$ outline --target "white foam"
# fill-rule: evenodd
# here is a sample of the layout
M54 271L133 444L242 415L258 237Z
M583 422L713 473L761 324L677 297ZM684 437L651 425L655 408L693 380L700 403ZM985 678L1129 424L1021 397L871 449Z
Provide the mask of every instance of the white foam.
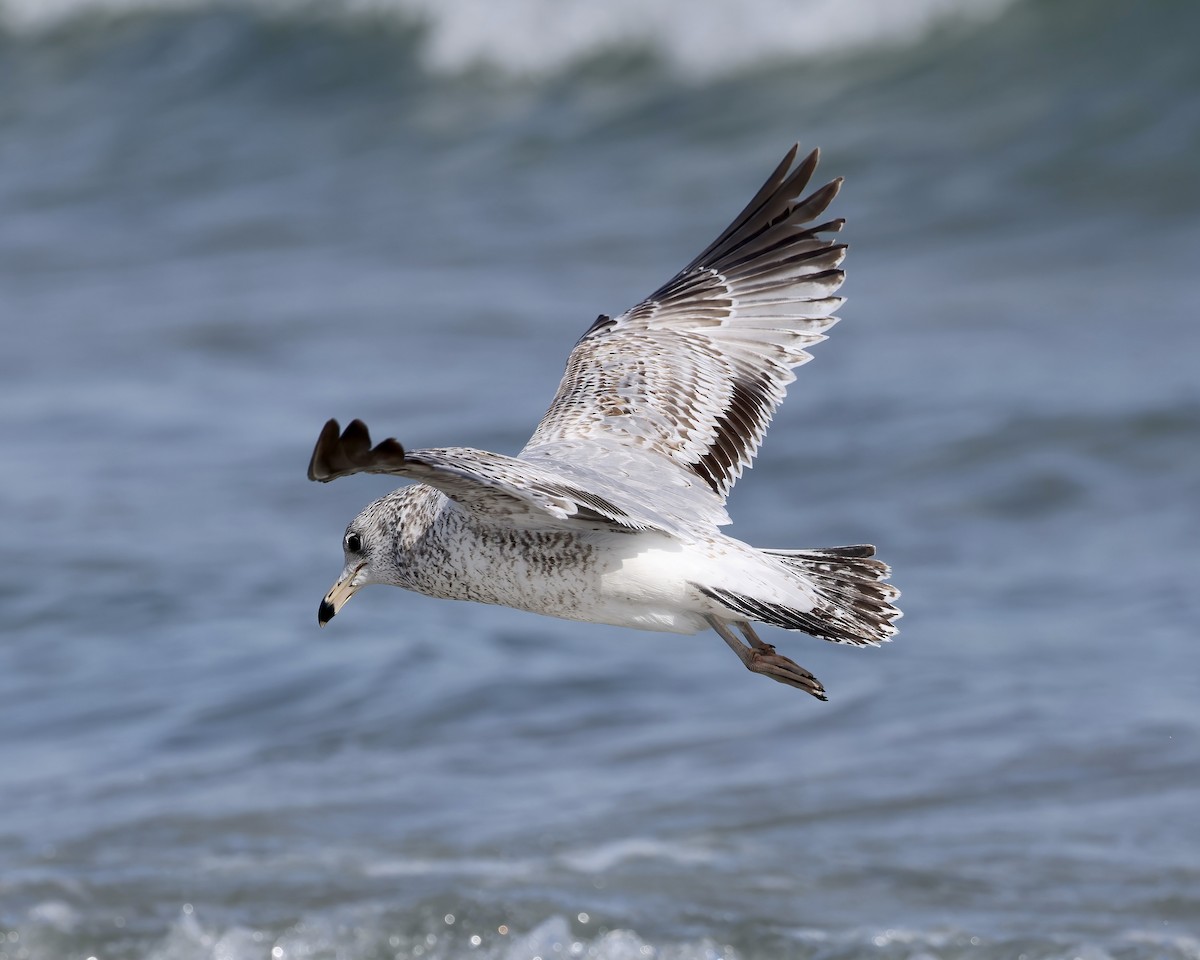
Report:
M363 865L361 869L365 875L374 877L455 876L486 877L490 879L512 879L534 875L539 867L534 860L469 858L455 859L406 858L385 860Z
M513 0L501 6L485 0L405 0L410 9L420 8L432 28L427 56L433 69L454 70L481 63L516 71L545 73L610 49L650 48L686 74L704 76L723 74L764 61L808 59L884 44L908 44L952 18L986 19L1008 4L1003 0L908 0L904 4L889 0L745 0L738 2L696 4L690 0L648 3L643 0L609 0L601 5L584 0Z
M10 29L18 31L36 30L52 26L75 16L99 13L119 14L133 11L156 10L174 10L196 8L205 5L197 0L6 0L0 6L0 22Z
M507 0L502 5L490 0L344 0L337 8L337 16L394 16L400 21L425 23L428 32L423 54L430 70L452 74L482 64L515 74L542 75L612 50L651 49L686 75L708 78L765 62L805 60L886 46L901 46L917 42L933 31L953 23L983 27L1014 0L776 0L747 0L698 4L688 0L605 0ZM12 29L38 29L81 13L174 10L206 7L212 0L10 0L0 5L0 18ZM259 8L278 14L296 8L286 0L254 0Z
M147 954L146 960L248 960L252 957L262 957L266 949L263 936L243 927L233 927L220 931L205 928L192 912L185 911L160 943Z
M630 928L605 929L595 918L581 913L576 927L561 915L551 915L529 929L479 923L439 912L431 925L417 928L374 907L307 916L283 929L270 930L210 923L204 909L187 905L160 938L132 954L146 960L257 960L336 956L350 959L391 955L420 957L424 960L511 960L588 958L595 960L739 960L740 954L731 946L711 937L649 940ZM1103 942L1031 933L1005 942L954 929L862 928L825 930L802 928L775 931L795 944L797 954L834 956L901 955L917 960L939 957L970 957L982 951L1015 957L1018 952L1032 960L1060 960L1065 957L1100 960L1121 956L1146 960L1200 960L1200 941L1187 934L1133 930ZM87 956L84 943L75 939L76 948L64 950L62 936L79 925L79 916L63 904L48 902L30 910L30 922L23 931L8 933L10 955L41 957L71 955Z
M648 957L664 960L738 960L739 955L728 946L723 946L708 938L682 943L653 943L646 941L633 931L622 929L609 931L590 939L580 939L573 936L566 920L561 917L551 917L526 934L514 936L507 947L492 954L495 960L527 960L531 957L553 958L562 957L586 957L598 960L644 960Z
M713 851L698 843L669 843L651 838L633 837L599 844L562 853L558 858L564 866L581 873L600 873L608 871L623 863L637 859L664 861L687 866L696 866L712 862L717 857Z
M65 902L56 900L39 903L29 910L29 918L33 923L63 932L68 932L80 924L81 916L78 910Z
M340 957L378 956L385 941L393 951L400 947L406 955L421 955L427 960L457 960L468 955L479 960L519 960L585 957L595 960L644 960L649 956L665 960L738 960L737 952L709 938L678 942L650 942L628 929L609 930L590 937L576 937L564 917L552 916L525 933L515 931L502 937L492 930L486 940L481 935L459 940L446 936L389 936L384 929L365 929L358 925L345 926L321 921L299 923L278 938L237 926L223 931L206 928L191 915L185 915L173 925L164 938L147 953L146 960L260 960L264 957L293 958L336 955Z

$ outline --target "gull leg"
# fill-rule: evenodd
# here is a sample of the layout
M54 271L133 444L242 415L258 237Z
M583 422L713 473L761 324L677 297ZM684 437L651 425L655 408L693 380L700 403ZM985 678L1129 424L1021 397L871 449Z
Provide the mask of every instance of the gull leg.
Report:
M762 641L748 622L737 621L736 625L745 637L750 646L741 641L729 628L728 623L707 615L706 620L750 671L765 675L775 680L801 689L821 700L827 700L823 686L813 675L790 659L777 653L774 646Z

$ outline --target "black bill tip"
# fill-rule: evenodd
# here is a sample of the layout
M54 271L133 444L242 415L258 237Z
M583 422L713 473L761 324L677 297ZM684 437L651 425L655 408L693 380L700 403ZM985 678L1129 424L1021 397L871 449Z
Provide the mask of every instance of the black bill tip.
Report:
M320 626L324 626L335 616L336 610L326 597L321 602L318 612L318 622Z

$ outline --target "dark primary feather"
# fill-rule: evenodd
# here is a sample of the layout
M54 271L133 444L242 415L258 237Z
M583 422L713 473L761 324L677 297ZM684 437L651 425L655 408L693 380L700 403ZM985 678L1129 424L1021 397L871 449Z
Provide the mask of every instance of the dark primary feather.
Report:
M651 296L618 318L601 315L573 349L554 401L520 456L525 459L573 457L600 460L616 445L645 451L660 470L663 457L704 482L721 501L754 456L774 412L794 376L792 369L811 358L804 348L825 338L823 333L838 319L831 314L843 302L834 295L845 276L839 267L846 248L823 235L840 231L842 219L804 227L823 213L839 189L838 179L799 200L818 162L815 150L792 170L798 148L794 146L743 211L701 254Z
M368 429L363 421L356 419L350 422L342 433L336 419L329 419L323 427L311 457L307 475L310 480L325 482L362 472L392 474L401 473L406 461L405 451L395 439L386 439L372 448Z

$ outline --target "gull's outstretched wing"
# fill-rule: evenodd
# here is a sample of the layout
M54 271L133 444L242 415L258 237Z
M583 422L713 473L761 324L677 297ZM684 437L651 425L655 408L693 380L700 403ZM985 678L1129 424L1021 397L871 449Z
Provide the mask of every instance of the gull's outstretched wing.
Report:
M595 477L568 464L538 463L471 448L404 449L395 439L388 438L373 446L365 423L355 419L341 432L337 420L329 420L321 431L308 467L308 479L325 482L362 472L400 476L432 486L475 515L482 523L519 524L526 529L559 529L582 522L625 531L656 530L683 536L691 530L697 510L694 493L686 484L661 484L651 506L640 487L625 485L618 474L593 487ZM593 492L597 485L603 494Z
M818 162L815 149L792 170L798 147L793 148L743 211L707 249L650 297L617 318L600 316L572 350L556 398L519 457L532 462L571 463L611 477L607 464L614 456L632 462L633 474L626 477L652 490L670 480L700 480L695 521L723 523L723 501L743 469L750 465L774 411L794 377L793 368L812 358L805 348L820 341L838 318L832 314L843 301L834 295L845 276L839 266L847 248L825 236L839 231L844 221L838 219L806 227L825 211L840 187L840 178L799 200Z

